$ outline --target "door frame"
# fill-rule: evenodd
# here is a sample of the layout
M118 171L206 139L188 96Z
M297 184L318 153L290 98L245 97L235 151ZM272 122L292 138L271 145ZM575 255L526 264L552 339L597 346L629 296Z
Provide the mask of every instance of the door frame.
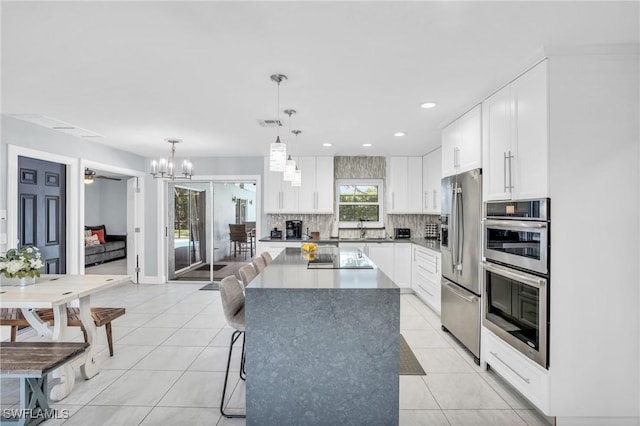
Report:
M17 248L18 234L18 215L19 211L18 198L18 157L22 156L66 165L66 230L65 237L67 242L79 241L81 234L79 230L79 218L78 207L80 186L79 173L79 159L9 144L7 148L7 249ZM79 244L67 243L65 251L66 255L66 268L67 274L79 274Z
M135 233L133 237L135 244L132 251L131 247L127 246L127 274L134 268L130 267L136 263L136 254L140 260L139 266L140 270L138 276L142 279L145 270L144 263L144 233L145 227L141 225L144 223L144 182L145 172L106 164L84 159L79 159L80 170L84 172L85 168L96 169L101 171L119 174L135 178L138 178L138 186L139 190L138 197L138 202L134 203L134 224L127 223L127 233L132 228L139 228L139 232ZM79 199L79 217L81 218L78 225L78 229L84 229L85 223L85 186L82 181ZM79 243L80 249L80 268L83 274L85 273L84 260L84 242L83 235ZM136 283L136 276L131 276L132 283ZM127 215L127 222L130 220ZM124 206L126 210L129 206Z
M168 282L167 238L166 231L167 228L168 208L167 196L169 179L158 179L156 189L157 193L158 205L163 207L157 210L157 220L158 226L156 234L163 237L162 244L158 244L160 248L157 252L157 262L159 274L159 282L165 284ZM191 181L198 182L218 183L227 182L244 182L248 181L256 183L256 236L261 235L262 207L262 179L261 175L193 175ZM212 208L215 196L208 202ZM212 238L210 243L213 244Z

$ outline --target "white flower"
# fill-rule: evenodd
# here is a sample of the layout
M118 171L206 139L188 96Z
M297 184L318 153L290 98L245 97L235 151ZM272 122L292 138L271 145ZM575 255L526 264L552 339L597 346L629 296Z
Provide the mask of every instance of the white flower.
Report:
M9 273L14 274L21 270L24 264L22 261L18 260L12 260L6 265L6 269Z
M33 248L29 247L27 247L26 250L27 253L32 253L34 251Z

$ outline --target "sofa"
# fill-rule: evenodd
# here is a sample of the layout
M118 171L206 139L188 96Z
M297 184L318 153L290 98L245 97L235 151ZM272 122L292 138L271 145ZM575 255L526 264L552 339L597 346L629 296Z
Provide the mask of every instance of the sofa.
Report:
M122 258L126 258L126 235L110 235L107 233L105 225L100 225L98 226L85 226L85 231L103 231L105 243L91 246L85 246L85 266L97 264Z

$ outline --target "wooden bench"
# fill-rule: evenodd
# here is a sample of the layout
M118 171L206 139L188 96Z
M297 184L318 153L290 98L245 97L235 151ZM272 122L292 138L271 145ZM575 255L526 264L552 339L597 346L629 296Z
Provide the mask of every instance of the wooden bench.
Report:
M13 415L2 416L2 424L9 424L23 426L30 426L35 425L47 419L53 413L48 404L47 391L47 377L48 373L82 355L90 344L87 343L63 342L0 342L0 378L20 378L20 406Z
M125 308L109 308L95 307L90 309L96 328L104 325L106 333L110 356L114 354L113 350L112 331L111 322L126 313ZM14 308L0 308L0 326L11 326L11 342L16 342L17 328L20 326L29 326L29 324L22 314L20 309ZM67 308L68 321L66 325L71 326L81 327L86 342L88 339L81 321L79 308ZM53 326L54 320L53 309L40 309L36 311L41 320Z

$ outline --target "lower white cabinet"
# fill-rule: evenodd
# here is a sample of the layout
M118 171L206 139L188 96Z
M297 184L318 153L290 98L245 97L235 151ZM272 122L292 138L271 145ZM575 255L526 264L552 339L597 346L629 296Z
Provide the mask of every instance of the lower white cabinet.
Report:
M440 299L441 293L441 256L438 252L413 244L412 246L411 287L419 298L440 315L441 309L441 303Z
M532 361L498 337L486 328L482 327L481 344L481 357L488 365L539 409L548 416L550 403L549 394L549 372Z
M385 273L392 280L394 280L394 247L395 243L387 243L379 242L381 243L373 242L375 243L368 242L366 245L366 249L365 253L381 271Z
M401 288L410 288L411 284L411 247L414 246L410 243L392 242L373 242L340 242L339 246L345 248L359 249L384 273L397 285Z
M402 288L411 288L412 254L412 244L408 243L394 243L394 264L393 279L396 285Z

